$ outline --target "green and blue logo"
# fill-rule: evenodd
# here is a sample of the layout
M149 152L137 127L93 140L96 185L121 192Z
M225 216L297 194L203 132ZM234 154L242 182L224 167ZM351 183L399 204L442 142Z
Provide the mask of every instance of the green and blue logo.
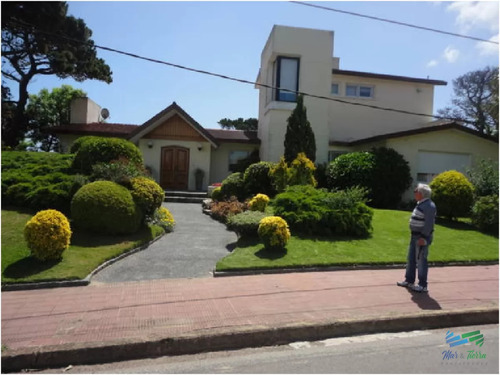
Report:
M474 331L470 332L460 335L455 335L452 331L448 331L446 335L446 343L450 345L450 347L454 347L462 345L468 343L474 343L482 348L484 342L484 338L480 331Z

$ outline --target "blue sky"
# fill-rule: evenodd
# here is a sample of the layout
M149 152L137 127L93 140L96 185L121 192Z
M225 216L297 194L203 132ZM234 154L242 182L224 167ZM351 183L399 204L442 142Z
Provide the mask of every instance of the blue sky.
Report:
M445 80L449 85L435 87L434 111L449 104L452 93L452 80L465 73L491 65L498 66L498 46L389 24L284 2L69 2L69 13L84 20L93 33L92 37L96 44L130 52L140 55L255 82L259 68L261 51L274 24L330 30L334 31L334 55L340 58L340 69ZM52 89L66 83L84 90L91 99L110 110L111 116L107 122L141 124L175 101L205 128L219 128L217 123L221 118L258 117L258 90L252 85L233 82L135 59L98 49L98 55L107 62L113 72L113 84L90 80L79 83L71 79L62 80L55 77L39 76L34 78L29 87L29 93L37 93L43 88ZM479 37L498 41L498 2L363 2L314 2L321 5Z

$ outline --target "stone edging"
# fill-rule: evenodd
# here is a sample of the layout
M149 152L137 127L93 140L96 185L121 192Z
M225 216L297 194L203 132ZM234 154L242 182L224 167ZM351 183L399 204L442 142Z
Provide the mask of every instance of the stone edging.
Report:
M52 288L86 286L90 284L92 277L103 269L124 258L146 249L152 244L167 234L165 231L164 233L150 241L136 248L131 249L103 263L87 275L84 279L76 280L51 281L43 282L7 284L1 286L1 291L13 291L28 290Z

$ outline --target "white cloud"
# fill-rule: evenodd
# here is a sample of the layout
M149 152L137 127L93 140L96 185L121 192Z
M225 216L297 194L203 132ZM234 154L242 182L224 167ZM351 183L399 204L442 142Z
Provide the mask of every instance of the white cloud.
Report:
M452 63L456 62L460 54L460 51L450 46L448 46L443 53L443 55L446 61L450 63Z
M427 67L433 67L438 65L438 61L434 59L435 60L432 60L427 63Z
M455 22L461 28L461 32L467 32L475 28L484 29L488 29L491 31L498 31L499 27L499 1L479 1L477 2L453 2L447 7L447 11L458 12L458 14Z
M494 44L485 42L478 42L475 47L479 50L479 54L482 56L494 56L498 55L499 51L499 47L498 44ZM491 41L499 42L499 36L498 34L489 39Z

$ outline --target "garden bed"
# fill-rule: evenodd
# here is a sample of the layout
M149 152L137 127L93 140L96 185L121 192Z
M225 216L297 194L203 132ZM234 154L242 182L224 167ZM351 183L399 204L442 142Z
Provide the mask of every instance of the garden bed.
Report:
M371 237L366 239L356 239L349 237L324 237L298 236L293 234L284 252L274 253L267 251L258 239L249 239L241 238L232 253L218 262L216 266L216 272L276 269L286 269L314 267L343 267L361 265L382 265L405 264L409 239L408 220L410 213L405 211L385 210L375 209L373 220L373 233ZM453 264L481 262L498 262L498 237L481 233L468 223L445 221L439 220L435 228L434 242L431 246L428 259L431 264Z
M2 237L1 241L2 261L2 285L21 283L32 283L52 281L82 280L99 266L109 260L149 242L162 235L164 231L160 226L152 225L143 228L134 234L113 236L107 235L98 235L75 230L72 236L70 246L63 254L62 260L50 262L40 262L31 257L23 235L23 229L26 223L35 212L12 208L2 209Z

